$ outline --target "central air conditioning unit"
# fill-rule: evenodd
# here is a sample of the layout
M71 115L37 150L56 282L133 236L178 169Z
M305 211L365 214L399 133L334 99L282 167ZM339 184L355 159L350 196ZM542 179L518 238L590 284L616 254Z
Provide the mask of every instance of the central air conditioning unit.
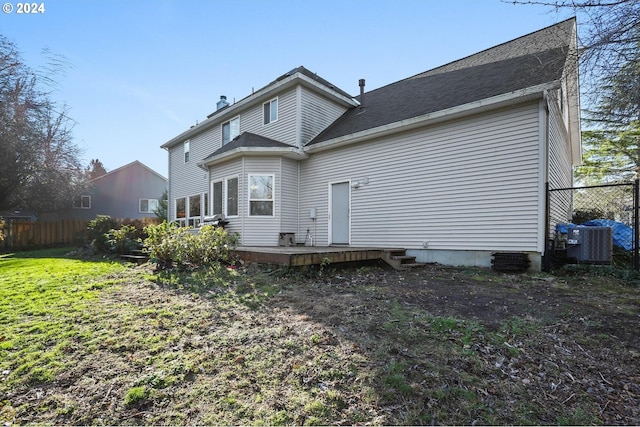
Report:
M575 258L578 263L605 264L610 264L612 260L613 248L613 231L611 227L583 226L568 229L567 242L567 258Z

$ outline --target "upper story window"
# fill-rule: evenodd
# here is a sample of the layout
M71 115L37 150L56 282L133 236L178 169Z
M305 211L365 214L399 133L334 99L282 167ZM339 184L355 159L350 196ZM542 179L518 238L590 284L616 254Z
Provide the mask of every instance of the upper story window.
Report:
M189 162L190 148L190 141L188 140L184 142L184 161L185 163Z
M265 125L274 122L278 120L278 97L272 100L263 104L264 120L263 122Z
M90 209L91 207L91 196L85 195L73 198L73 208L78 209Z
M158 200L156 199L145 199L141 198L140 200L139 198L139 213L154 213L158 208Z
M225 123L222 124L222 143L223 145L228 143L240 134L240 120L239 116L238 116Z

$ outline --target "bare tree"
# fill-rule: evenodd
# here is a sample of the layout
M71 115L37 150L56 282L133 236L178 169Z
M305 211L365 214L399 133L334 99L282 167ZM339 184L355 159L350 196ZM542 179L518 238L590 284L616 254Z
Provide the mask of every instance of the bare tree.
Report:
M637 51L640 41L640 0L502 0L505 2L523 5L538 5L547 6L555 11L567 10L578 16L581 71L584 83L589 84L590 94L594 96L601 83L610 79L634 56ZM594 98L593 103L598 101Z
M25 65L15 45L0 34L0 210L17 209L27 209L41 212L58 208L70 204L78 186L82 185L82 169L78 161L79 149L73 142L72 133L73 123L69 117L67 107L58 107L41 87L37 75Z

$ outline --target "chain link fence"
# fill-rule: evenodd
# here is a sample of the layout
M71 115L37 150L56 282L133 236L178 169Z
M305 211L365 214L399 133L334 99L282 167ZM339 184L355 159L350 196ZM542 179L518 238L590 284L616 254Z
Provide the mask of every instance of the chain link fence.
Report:
M547 270L555 263L577 262L567 254L571 254L571 243L575 244L570 231L567 239L567 230L573 228L574 225L607 226L612 228L613 242L613 247L611 263L619 267L639 270L638 249L639 245L638 236L638 203L639 181L635 182L592 186L552 189L547 189L547 252L544 265Z

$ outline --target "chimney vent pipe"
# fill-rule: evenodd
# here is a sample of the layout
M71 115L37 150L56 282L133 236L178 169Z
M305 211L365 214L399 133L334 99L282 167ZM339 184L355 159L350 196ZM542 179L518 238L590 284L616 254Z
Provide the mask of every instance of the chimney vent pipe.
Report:
M365 83L365 79L359 79L360 95L360 104L361 106L364 105L364 93Z

